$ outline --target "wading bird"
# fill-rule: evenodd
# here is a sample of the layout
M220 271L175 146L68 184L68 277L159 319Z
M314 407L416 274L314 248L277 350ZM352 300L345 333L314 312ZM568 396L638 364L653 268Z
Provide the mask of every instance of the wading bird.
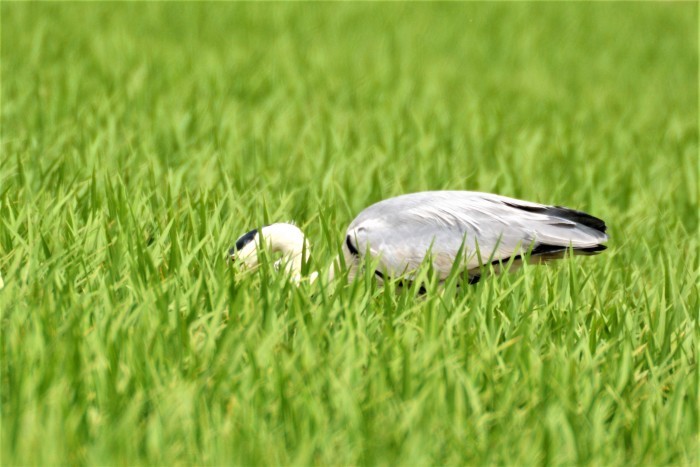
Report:
M365 209L355 218L347 229L342 249L351 277L355 274L365 254L370 255L377 266L375 273L381 282L387 277L410 276L425 260L429 260L442 281L449 275L456 261L460 262L460 269L468 273L470 283L478 282L483 267L492 264L497 267L510 261L521 262L526 256L531 264L564 257L569 249L575 254L593 255L607 248L603 244L608 238L604 221L583 212L559 206L549 206L493 194L463 191L430 191L403 195L378 202ZM273 224L249 232L239 238L229 254L232 259L240 259L247 268L257 266L257 249L262 242L273 252L281 253L284 258L275 264L286 268L296 280L300 279L302 256L310 251L309 244L301 230L292 224Z

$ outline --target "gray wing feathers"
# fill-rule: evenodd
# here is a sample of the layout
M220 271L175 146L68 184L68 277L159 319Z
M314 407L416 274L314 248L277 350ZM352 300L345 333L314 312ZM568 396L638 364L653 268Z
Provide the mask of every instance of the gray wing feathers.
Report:
M444 275L448 274L463 242L465 268L472 269L479 267L479 256L484 263L489 259L504 260L514 255L525 253L530 248L539 245L569 247L585 249L597 247L607 239L604 222L587 214L569 209L538 204L486 193L454 191L438 191L405 195L379 202L365 209L350 225L347 232L359 252L369 251L371 255L378 258L382 268L393 274L401 274L418 267L430 251L435 268Z

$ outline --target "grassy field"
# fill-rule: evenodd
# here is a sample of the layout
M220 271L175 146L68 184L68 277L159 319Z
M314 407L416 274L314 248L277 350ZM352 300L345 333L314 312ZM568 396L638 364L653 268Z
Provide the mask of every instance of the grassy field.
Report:
M147 464L348 465L502 464L519 465L688 465L698 460L698 279L698 7L697 3L313 4L2 3L2 143L0 169L1 375L2 465L143 465ZM298 288L266 269L259 274L241 274L226 265L225 252L240 234L268 222L296 220L313 242L312 267L326 269L339 250L346 224L364 207L385 197L418 190L447 188L485 191L585 210L608 221L610 249L596 258L576 258L487 279L475 286L416 298L414 291L386 292L364 276L349 284L307 283Z

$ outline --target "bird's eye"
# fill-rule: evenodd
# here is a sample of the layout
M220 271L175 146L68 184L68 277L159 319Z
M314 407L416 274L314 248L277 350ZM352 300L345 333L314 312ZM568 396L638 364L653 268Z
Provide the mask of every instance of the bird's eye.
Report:
M236 253L238 249L234 247L231 247L228 251L228 255L226 256L226 260L227 264L231 264L232 265L238 263L239 259Z

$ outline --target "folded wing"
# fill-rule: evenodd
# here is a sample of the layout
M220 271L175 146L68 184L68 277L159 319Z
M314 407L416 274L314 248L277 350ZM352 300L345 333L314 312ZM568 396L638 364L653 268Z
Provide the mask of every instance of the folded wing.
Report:
M602 243L607 241L606 227L603 221L583 212L561 207L544 205L486 193L459 191L436 191L404 195L379 202L365 209L349 226L346 239L347 248L354 254L369 253L378 260L383 273L394 275L404 274L419 267L428 253L432 256L434 266L441 276L447 277L462 245L464 267L469 270L477 269L483 263L508 259L513 256L525 254L532 247L532 254L554 257L572 247L575 252L589 255L606 248Z

